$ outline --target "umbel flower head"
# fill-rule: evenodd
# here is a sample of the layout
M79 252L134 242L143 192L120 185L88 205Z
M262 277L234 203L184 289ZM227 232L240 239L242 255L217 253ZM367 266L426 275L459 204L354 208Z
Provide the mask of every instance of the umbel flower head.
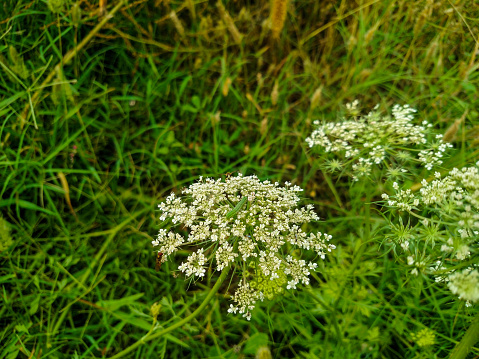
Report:
M424 347L434 345L435 343L435 335L434 331L428 328L425 328L420 331L416 333L411 333L411 336L412 340L416 342L420 347Z
M417 162L429 170L436 166L442 164L442 157L447 148L452 147L450 143L444 143L441 135L436 135L432 141L429 139L432 125L424 120L420 126L413 123L415 110L407 105L403 106L395 105L392 109L392 116L383 116L378 110L379 104L365 116L360 116L359 101L346 105L351 118L343 118L338 122L321 123L320 121L313 121L316 128L306 140L308 145L320 154L324 154L326 158L325 164L331 171L350 170L355 181L362 177L370 176L374 166L387 165L389 177L402 177L406 171L402 165L406 162ZM418 153L417 159L412 153Z
M244 176L240 174L228 178L224 181L201 177L198 181L182 191L183 196L178 196L173 193L158 205L161 212L160 220L172 229L160 229L156 240L151 243L163 254L165 261L182 246L191 245L197 248L178 268L188 276L204 277L207 264L220 272L234 265L241 277L228 312L240 313L249 320L256 301L277 292L270 289L265 293L260 289L269 287L259 283L266 279L289 289L295 289L298 284L309 285L309 273L317 268L317 263L304 260L291 255L294 249L314 251L321 260L336 246L327 243L332 237L325 233L305 233L301 225L319 219L312 206L298 207L299 199L298 194L302 189L286 181L284 188L277 182L261 181L255 176ZM262 280L255 280L255 272Z
M478 271L472 267L462 270L471 263L477 263L479 231L479 161L475 166L462 168L461 170L455 168L443 177L436 172L435 179L428 183L425 179L421 182L423 186L418 193L414 193L409 189L400 189L397 183L392 184L396 192L393 196L382 194L387 206L398 211L397 221L393 221L390 226L393 232L390 237L394 243L400 245L402 251L407 258L408 265L412 267L411 273L417 275L421 272L425 274L431 273L435 275L437 281L448 282L448 286L452 292L461 298L471 302L479 301L479 278ZM400 212L409 212L408 224L404 226Z

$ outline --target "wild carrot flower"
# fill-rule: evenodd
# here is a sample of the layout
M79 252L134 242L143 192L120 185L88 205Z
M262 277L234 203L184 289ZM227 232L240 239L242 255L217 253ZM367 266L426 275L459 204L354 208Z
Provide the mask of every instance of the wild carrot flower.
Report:
M394 245L400 245L413 274L435 274L437 282L448 282L449 289L460 298L472 302L479 301L479 273L472 263L477 263L479 230L479 161L475 166L452 170L445 177L436 172L435 179L428 183L425 179L421 182L423 186L417 194L408 189L401 189L398 184L394 183L395 194L390 196L386 194L382 195L386 206L392 209L395 214L390 225L390 238ZM402 212L407 212L407 225L404 225Z
M320 121L313 121L316 128L306 140L308 145L325 158L325 163L331 163L331 159L340 160L350 170L355 181L362 177L370 176L374 167L384 165L389 169L389 175L403 177L406 172L402 163L409 162L419 163L429 171L435 166L442 164L442 158L444 153L452 144L443 142L442 135L431 136L431 124L424 120L420 125L414 124L414 115L417 111L407 105L403 106L395 105L392 109L392 116L381 114L378 109L379 104L365 116L360 116L359 102L355 101L346 106L351 118L343 118L338 122L321 123ZM417 158L410 154L418 152ZM334 165L338 169L343 166Z
M293 248L314 251L321 260L336 246L327 243L332 237L325 233L305 233L301 225L319 219L312 206L298 207L299 199L298 194L302 189L286 181L284 188L277 182L261 181L255 176L244 176L240 174L224 181L201 177L198 181L182 191L183 197L172 193L159 206L161 213L160 219L170 230L160 229L157 238L152 243L163 255L165 261L182 246L190 245L197 248L178 268L188 276L204 277L208 263L219 272L232 265L239 272L241 279L228 312L241 314L249 320L256 302L279 292L278 287L275 291L265 285L264 280L289 289L295 289L298 284L308 285L310 271L316 270L318 264L291 256Z

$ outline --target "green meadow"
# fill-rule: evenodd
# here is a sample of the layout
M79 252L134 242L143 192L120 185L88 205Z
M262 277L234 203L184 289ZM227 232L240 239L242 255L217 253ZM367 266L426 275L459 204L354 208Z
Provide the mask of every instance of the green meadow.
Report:
M474 166L479 160L479 2L475 0L358 0L344 1L290 0L252 1L230 0L5 0L0 3L0 359L29 358L311 358L479 358L479 303L463 301L433 275L416 269L390 238L402 230L408 218L385 207L382 193L395 194L390 171L354 181L346 166L311 148L306 141L318 125L338 122L348 111L347 105L358 99L363 116L377 105L385 117L397 103L417 109L412 122L418 125L425 121L452 146L432 172L417 166L398 183L418 194L422 179L433 181L435 170L444 176L453 169ZM302 188L301 205L312 204L320 219L303 226L304 231L328 233L335 248L323 258L287 246L287 250L319 265L310 275L310 285L298 284L296 291L279 287L274 297L257 302L250 319L228 312L238 281L235 272L217 271L213 253L203 278L188 277L178 268L193 251L187 245L165 258L152 244L161 229L171 225L161 220L158 207L172 192L178 195L201 177L228 181L240 174L282 184L289 182ZM456 259L442 261L458 270L478 267L479 235L473 231L464 265ZM233 203L225 218L235 218L254 201L250 198ZM431 234L430 248L440 248ZM479 204L472 212L479 218Z

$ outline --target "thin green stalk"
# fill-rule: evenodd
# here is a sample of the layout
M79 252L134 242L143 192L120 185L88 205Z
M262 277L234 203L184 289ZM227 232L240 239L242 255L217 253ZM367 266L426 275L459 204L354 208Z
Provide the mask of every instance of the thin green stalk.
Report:
M370 213L371 205L371 191L366 190L365 214L365 221L364 226L365 224L364 233L364 239L362 244L363 250L363 252L365 247L364 243L370 240L371 222L371 217Z
M328 174L324 171L321 171L323 175L323 176L326 181L336 200L340 208L344 208L343 204L337 191L331 179Z
M449 358L452 359L462 359L466 358L471 349L479 340L479 316L477 316L461 340L456 346Z
M158 332L152 334L148 334L138 341L129 347L110 358L111 359L115 359L120 358L124 356L137 348L142 345L154 339L161 337L177 328L182 326L189 322L193 319L204 310L211 300L215 295L226 278L230 270L231 266L227 266L222 272L220 276L215 284L199 307L191 314L185 318L178 322Z

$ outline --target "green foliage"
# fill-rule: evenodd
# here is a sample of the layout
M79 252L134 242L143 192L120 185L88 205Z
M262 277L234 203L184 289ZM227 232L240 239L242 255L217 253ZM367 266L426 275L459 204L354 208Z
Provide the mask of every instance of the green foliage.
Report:
M10 232L10 226L8 222L3 218L0 215L0 252L7 250L13 242Z
M51 12L56 14L62 12L64 9L66 4L69 3L69 0L47 0L48 7Z
M479 129L477 51L478 6L476 1L425 1L327 2L310 0L289 2L284 25L277 39L271 36L269 7L263 2L224 1L221 8L212 3L189 1L110 1L106 12L122 6L112 17L101 13L97 1L5 1L0 6L0 254L0 358L109 358L144 337L147 332L174 324L198 307L217 277L211 269L212 282L187 282L173 271L188 255L180 252L173 266L166 263L155 273L155 253L150 244L158 229L157 204L170 193L190 184L200 176L219 176L236 170L274 181L290 181L301 186L323 220L313 228L332 235L337 248L322 265L311 285L293 294L285 290L283 298L259 305L251 322L225 314L230 300L218 295L198 317L168 335L136 348L131 358L253 358L260 346L268 346L274 358L440 358L448 356L478 313L477 306L466 307L451 292L427 277L405 275L403 263L396 263L381 230L386 223L376 202L389 190L390 183L357 184L352 188L346 178L334 182L326 172L343 164L330 161L324 172L314 162L305 142L314 120L335 121L345 104L359 98L366 110L378 103L385 109L397 103L418 108L417 118L433 124L436 132L444 133L459 120L451 136L455 151L442 165L441 173L477 162ZM434 345L420 347L417 336L425 329L434 334ZM402 183L413 188L421 180L408 175ZM155 302L162 305L155 319L149 310ZM89 33L105 19L106 23L88 40ZM406 237L405 223L393 230ZM479 355L478 346L471 348L471 357ZM219 293L228 292L228 279ZM87 39L79 52L73 49Z

